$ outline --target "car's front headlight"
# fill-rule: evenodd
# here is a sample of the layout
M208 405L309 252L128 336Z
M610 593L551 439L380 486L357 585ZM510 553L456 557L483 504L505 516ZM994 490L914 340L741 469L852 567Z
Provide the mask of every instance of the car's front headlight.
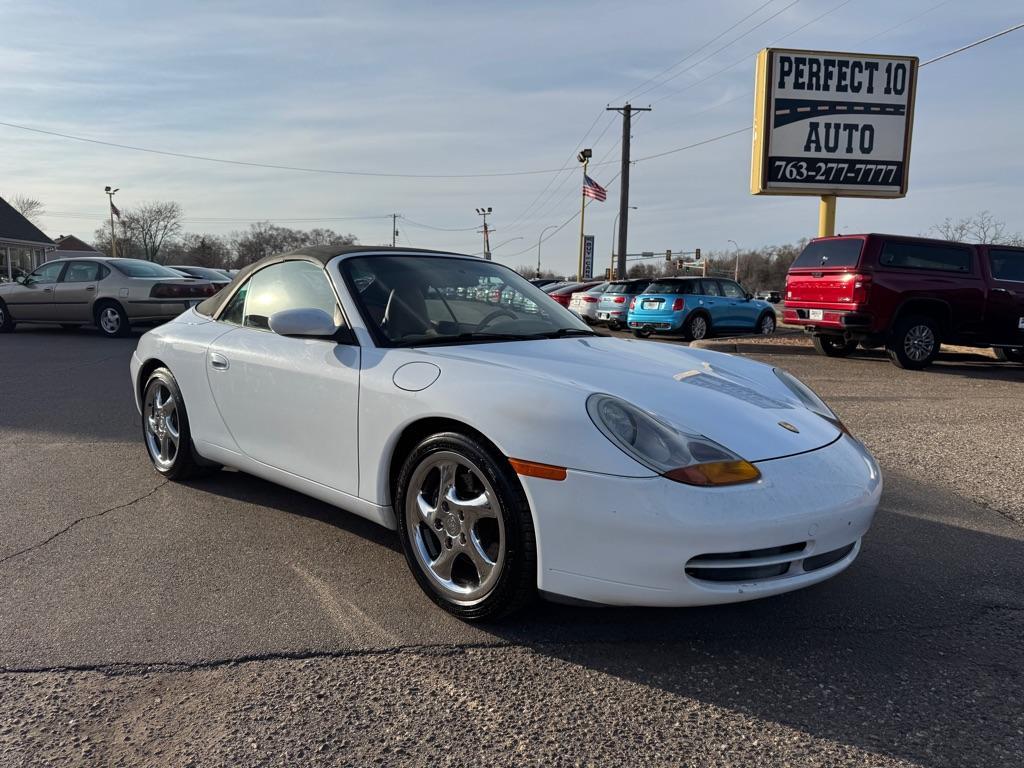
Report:
M757 481L760 477L759 470L741 457L702 435L686 433L666 424L647 412L619 398L607 394L595 393L587 399L587 410L596 427L627 455L666 478L683 483L700 486L721 486Z
M805 407L833 424L843 432L850 435L848 430L835 412L812 390L793 375L782 369L773 368L774 373L780 380L798 399Z

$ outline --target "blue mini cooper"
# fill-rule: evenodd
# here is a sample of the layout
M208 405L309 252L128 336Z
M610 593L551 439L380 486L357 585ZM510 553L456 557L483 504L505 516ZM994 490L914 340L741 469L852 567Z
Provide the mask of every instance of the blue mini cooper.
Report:
M776 318L772 305L766 301L756 300L735 281L727 279L700 277L674 277L656 280L642 293L632 299L628 314L628 326L637 337L645 338L656 332L667 333L682 333L687 339L694 340L705 338L718 331L738 331L755 332L767 335L775 332Z

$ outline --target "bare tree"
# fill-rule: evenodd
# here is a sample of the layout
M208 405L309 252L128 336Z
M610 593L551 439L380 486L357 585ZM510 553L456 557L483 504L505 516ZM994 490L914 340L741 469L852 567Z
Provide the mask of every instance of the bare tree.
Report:
M1024 235L1017 233L1009 233L1005 222L997 219L986 209L972 216L961 218L957 220L947 217L941 223L934 225L929 229L929 233L949 241L984 243L1018 245L1024 245Z
M41 218L45 211L44 202L26 195L18 194L14 194L7 200L18 212L31 222L38 226Z
M182 212L180 205L175 202L151 202L122 212L121 219L124 227L130 234L133 241L137 243L143 258L153 261L161 261L160 255L162 247L169 238L173 239L180 232Z

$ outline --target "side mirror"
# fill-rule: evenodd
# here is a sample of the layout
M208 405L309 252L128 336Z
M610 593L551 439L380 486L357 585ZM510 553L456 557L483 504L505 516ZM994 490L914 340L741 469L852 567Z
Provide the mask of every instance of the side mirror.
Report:
M271 315L268 322L270 328L274 333L284 336L307 337L320 337L324 338L333 337L339 330L332 317L322 310L314 308L296 308L277 312Z
M753 299L754 298L753 294L749 293L746 293L745 296L746 300L749 301Z
M22 285L29 285L29 279L25 276L19 275L15 278L15 282L16 282Z

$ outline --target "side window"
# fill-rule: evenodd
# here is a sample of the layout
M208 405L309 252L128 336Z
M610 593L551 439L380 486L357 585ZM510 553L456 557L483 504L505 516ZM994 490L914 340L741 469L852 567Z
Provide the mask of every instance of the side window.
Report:
M971 251L965 248L951 245L938 245L918 243L888 242L883 247L879 260L881 265L895 268L910 269L922 269L962 273L971 273Z
M105 265L97 263L97 280L102 280L106 278L112 271Z
M267 267L257 272L242 286L222 312L219 319L248 327L269 329L269 317L279 311L300 308L319 308L340 323L341 314L328 278L321 267L305 261L287 261Z
M27 276L35 283L52 283L56 282L66 263L63 261L55 261L42 265Z
M706 279L702 280L703 294L709 296L720 296L722 295L718 285L718 282L714 280Z
M996 249L989 249L988 253L993 279L1020 282L1024 282L1024 250Z
M719 283L722 289L724 296L730 298L745 298L745 293L736 282L728 280L720 280Z
M61 282L66 283L76 283L95 282L98 278L98 264L95 262L72 262L68 266L62 278Z

